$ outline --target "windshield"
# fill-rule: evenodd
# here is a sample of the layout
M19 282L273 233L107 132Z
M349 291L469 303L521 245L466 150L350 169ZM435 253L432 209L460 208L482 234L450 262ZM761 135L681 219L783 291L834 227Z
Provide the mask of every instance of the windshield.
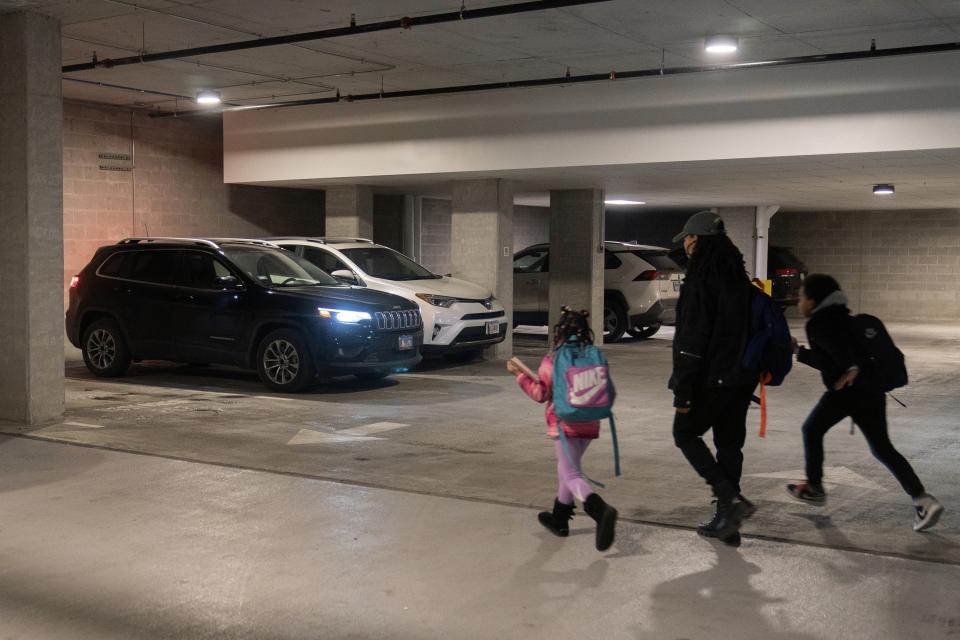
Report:
M345 249L340 251L353 262L365 273L372 277L397 281L436 279L442 277L434 274L405 256L391 249L383 247L363 247L365 248Z
M682 271L681 267L672 259L666 251L642 250L635 250L632 253L651 264L657 271Z
M261 247L229 246L222 249L223 253L239 268L256 281L268 287L321 286L341 286L338 281L313 265L291 253L279 250Z

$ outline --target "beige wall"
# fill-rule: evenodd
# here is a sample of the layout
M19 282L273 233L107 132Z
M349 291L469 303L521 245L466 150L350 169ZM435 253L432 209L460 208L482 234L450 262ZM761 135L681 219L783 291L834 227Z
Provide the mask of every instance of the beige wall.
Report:
M771 223L771 244L792 247L799 258L805 262L811 272L827 273L836 277L849 296L852 311L875 314L886 320L919 321L960 319L960 209L913 211L862 211L777 213Z
M88 262L97 248L129 236L207 236L251 237L287 234L320 235L323 231L323 192L223 184L222 129L220 118L150 118L146 113L69 101L64 102L63 176L64 180L64 284ZM102 170L99 164L130 165L123 161L98 159L100 153L131 154L136 165L132 171Z

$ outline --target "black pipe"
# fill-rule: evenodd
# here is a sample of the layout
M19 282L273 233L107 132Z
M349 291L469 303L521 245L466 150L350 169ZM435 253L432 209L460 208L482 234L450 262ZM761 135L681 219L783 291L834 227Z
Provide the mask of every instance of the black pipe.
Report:
M501 89L565 85L646 77L680 75L709 72L854 60L946 52L960 51L960 42L927 45L792 57L770 60L697 66L662 68L570 76L431 88L373 93L301 100L265 105L243 106L232 109L199 112L195 111L172 112L151 114L151 117L202 115L232 111L254 110L357 101L463 93Z
M115 84L69 77L63 77L62 80L72 82L133 92L161 96L195 102L195 97L154 90ZM236 107L241 105L229 102L223 102L223 104Z
M112 59L97 60L89 62L63 66L62 73L95 69L99 67L110 67L174 59L272 46L398 29L408 29L412 27L515 14L611 1L609 0L536 0L520 3L413 17L409 17L373 23L294 34L162 52Z

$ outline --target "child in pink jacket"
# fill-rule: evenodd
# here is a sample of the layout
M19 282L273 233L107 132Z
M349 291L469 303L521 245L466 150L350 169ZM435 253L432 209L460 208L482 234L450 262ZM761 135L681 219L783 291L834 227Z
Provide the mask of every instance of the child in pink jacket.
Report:
M569 520L573 517L575 497L582 501L584 511L597 522L596 547L602 552L610 547L614 539L617 511L595 493L581 472L581 459L589 445L599 434L599 422L565 423L556 416L552 399L553 377L553 353L546 355L541 363L536 378L529 377L514 361L508 362L507 369L517 376L517 381L521 388L530 398L539 403L546 403L547 435L554 440L554 447L557 459L558 489L552 512L539 512L538 519L541 524L557 536L569 536ZM554 329L553 349L571 340L577 340L592 344L594 336L587 323L588 312L576 312L564 308L560 321ZM566 447L558 435L561 427L566 438Z

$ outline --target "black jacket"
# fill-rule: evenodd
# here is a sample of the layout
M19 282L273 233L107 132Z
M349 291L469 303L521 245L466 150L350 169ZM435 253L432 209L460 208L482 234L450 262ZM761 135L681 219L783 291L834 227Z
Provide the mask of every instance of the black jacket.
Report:
M748 337L752 287L747 281L732 286L707 273L706 277L685 280L677 305L676 333L673 344L673 370L669 385L675 395L674 406L680 408L691 407L695 389L706 388L743 387L756 384L759 373L745 370L742 365L743 353Z
M849 309L843 304L836 304L816 310L806 325L806 332L810 348L799 348L798 361L819 370L824 384L828 390L833 390L834 386L841 376L852 367L858 364L858 358L855 349L855 340L852 329ZM864 385L867 381L864 376L858 376L855 386Z

